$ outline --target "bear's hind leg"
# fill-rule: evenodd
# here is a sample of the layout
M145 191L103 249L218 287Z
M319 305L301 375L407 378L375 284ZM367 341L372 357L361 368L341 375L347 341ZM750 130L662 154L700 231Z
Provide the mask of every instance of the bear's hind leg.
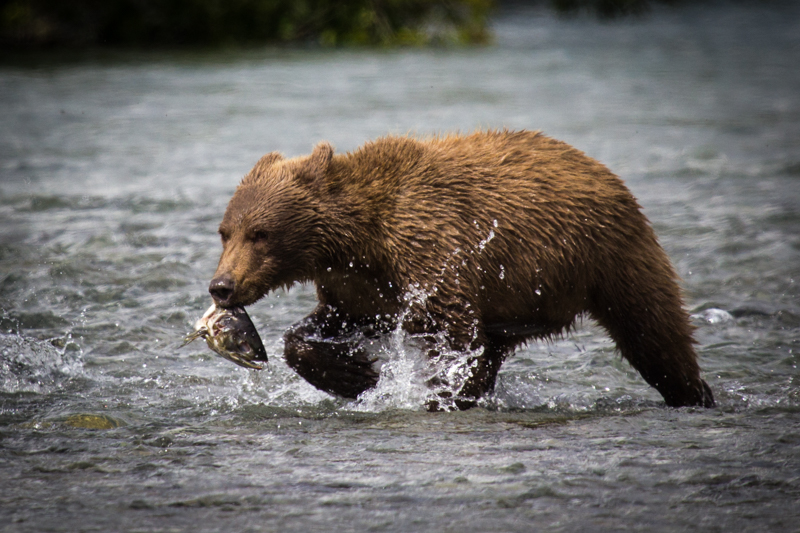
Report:
M683 308L679 289L672 271L663 261L622 272L610 273L596 293L589 313L604 327L615 342L622 355L642 376L646 382L658 390L669 407L690 406L714 407L713 395L707 383L701 379L699 366L694 348L693 331L688 315Z

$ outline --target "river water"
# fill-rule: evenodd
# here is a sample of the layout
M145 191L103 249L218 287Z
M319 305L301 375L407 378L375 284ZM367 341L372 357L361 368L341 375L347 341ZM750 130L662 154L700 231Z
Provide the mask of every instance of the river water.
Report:
M279 49L214 52L43 54L7 59L0 67L0 523L1 531L533 531L797 531L800 518L800 299L800 6L792 2L716 4L655 11L645 18L606 22L583 18L564 20L533 10L505 10L495 21L496 43L486 48L406 50L349 50ZM314 308L314 292L307 286L273 294L249 309L271 357L268 371L248 371L217 357L198 343L179 349L180 339L209 304L206 288L220 251L216 228L235 185L263 153L303 154L322 138L344 151L385 133L466 131L497 127L540 129L585 151L621 175L643 205L681 277L695 325L702 369L717 399L717 409L667 409L590 320L561 340L528 345L505 364L496 391L480 408L460 413L426 413L408 374L380 381L378 391L351 403L327 396L298 379L282 360L282 330ZM419 355L401 343L388 343L385 357L403 363Z

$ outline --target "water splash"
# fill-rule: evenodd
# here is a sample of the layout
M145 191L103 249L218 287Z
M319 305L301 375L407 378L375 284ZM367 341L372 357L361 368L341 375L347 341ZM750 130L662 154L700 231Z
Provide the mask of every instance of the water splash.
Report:
M65 386L70 380L83 374L83 368L79 349L67 339L56 339L52 341L43 341L14 334L0 334L0 392L9 393L27 392L45 394Z
M455 401L459 392L470 375L483 348L473 351L457 351L450 348L446 336L443 332L433 335L417 335L406 332L402 326L414 308L424 309L429 293L417 287L410 287L404 297L406 304L394 330L373 347L373 355L377 356L380 375L376 386L360 395L348 408L358 411L376 412L392 409L406 409L417 410L425 408L431 402L436 402L443 410L456 410Z
M379 380L375 387L362 393L349 407L357 411L375 412L390 409L420 409L426 402L430 391L426 385L423 371L424 351L415 338L404 331L402 325L411 313L412 305L423 309L430 294L418 286L409 286L404 296L405 305L394 330L378 343L372 353L378 360Z
M481 240L478 244L477 248L480 254L481 253L482 253L486 247L489 242L494 239L495 235L494 229L490 229L489 233L485 239Z
M410 286L404 296L405 306L397 322L397 326L388 338L374 354L379 361L380 377L376 387L363 393L350 407L359 411L379 411L387 409L419 409L434 401L444 410L455 410L459 392L471 375L483 348L472 351L459 351L451 349L444 332L436 335L417 336L406 333L402 326L413 308L424 309L427 299L439 290L436 286L423 289L418 286ZM455 283L459 283L459 269L467 264L467 256L483 254L488 245L496 236L495 230L500 225L495 218L486 236L475 245L464 249L457 247L448 255L441 268L439 281L443 282L447 269L455 270ZM505 268L501 264L499 277L505 278ZM476 219L473 223L477 230L482 231Z

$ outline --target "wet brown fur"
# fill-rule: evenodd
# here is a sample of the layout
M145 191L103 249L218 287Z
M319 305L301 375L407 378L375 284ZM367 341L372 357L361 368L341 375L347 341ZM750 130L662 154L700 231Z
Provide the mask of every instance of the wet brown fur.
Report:
M402 327L412 333L445 332L451 347L460 350L484 348L473 377L460 392L466 406L493 387L499 365L515 347L531 338L545 338L565 332L585 312L606 329L624 357L660 392L669 406L714 405L710 390L700 377L689 320L682 303L677 277L639 205L624 184L604 166L569 145L534 132L492 131L423 139L390 136L369 143L351 153L334 155L330 144L320 142L311 155L287 160L274 153L263 157L237 188L220 226L224 249L215 278L230 276L236 287L224 305L250 305L272 289L298 282L315 282L320 305L305 321L287 333L286 361L319 388L351 397L374 384L377 377L360 364L348 389L329 382L323 367L337 359L309 342L306 335L321 328L333 334L340 324L375 325L379 316L391 327L408 304L403 297L410 287L418 287L428 299L413 302Z

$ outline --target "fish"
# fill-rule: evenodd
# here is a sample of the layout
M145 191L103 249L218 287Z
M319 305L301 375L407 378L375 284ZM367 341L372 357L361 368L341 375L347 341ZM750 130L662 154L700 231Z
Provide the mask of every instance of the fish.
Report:
M222 357L242 367L259 370L264 368L256 362L268 362L267 354L260 337L248 314L243 307L223 308L213 304L194 325L194 330L185 337L181 348L200 337L204 338L209 348Z

